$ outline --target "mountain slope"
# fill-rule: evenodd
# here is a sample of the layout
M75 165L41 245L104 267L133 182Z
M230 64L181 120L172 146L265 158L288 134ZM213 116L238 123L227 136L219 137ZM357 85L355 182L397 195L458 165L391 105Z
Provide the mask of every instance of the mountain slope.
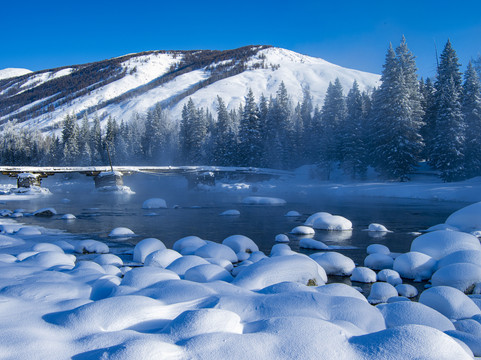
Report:
M230 108L237 108L243 101L248 89L252 88L257 99L262 93L268 97L275 94L281 82L285 84L294 104L302 100L303 88L309 88L315 104L321 105L329 82L339 78L346 94L356 79L363 91L378 85L379 75L343 68L320 59L299 54L288 50L266 46L247 46L239 49L223 51L202 50L198 51L154 51L127 55L94 63L64 67L24 74L13 78L0 79L0 124L14 119L23 126L49 132L59 127L66 114L75 113L79 118L87 114L89 118L97 115L103 120L110 115L120 120L127 121L137 113L142 114L157 103L171 110L172 120L178 120L184 104L190 96L196 105L205 107L214 113L217 94L221 96Z

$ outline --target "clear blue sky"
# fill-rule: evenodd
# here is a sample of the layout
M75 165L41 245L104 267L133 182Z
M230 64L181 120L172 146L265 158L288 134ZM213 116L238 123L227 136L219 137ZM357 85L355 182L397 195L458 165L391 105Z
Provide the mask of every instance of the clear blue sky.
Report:
M163 0L111 1L94 0L70 1L2 1L0 27L0 68L15 67L37 70L95 61L140 51L163 49L229 49L251 44L267 44L282 47L305 54L318 57L343 66L371 72L380 73L389 41L396 47L404 33L409 47L417 58L418 74L424 76L435 76L435 42L440 53L449 37L464 68L469 60L481 53L481 0L455 1L427 1L419 0L390 1L309 1L305 0L275 1L250 0L238 1Z

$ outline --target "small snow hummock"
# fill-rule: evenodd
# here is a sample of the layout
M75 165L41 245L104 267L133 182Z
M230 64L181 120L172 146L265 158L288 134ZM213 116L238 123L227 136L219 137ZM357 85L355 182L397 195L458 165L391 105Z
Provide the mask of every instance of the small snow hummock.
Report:
M419 252L409 252L400 255L394 259L393 268L396 271L404 278L413 279L416 281L420 281L429 279L433 273L435 269L436 265L436 260L430 256Z
M207 244L207 242L199 237L197 236L186 236L176 241L173 245L172 249L184 255L191 255L199 248Z
M184 275L184 279L187 280L203 283L215 281L220 280L228 282L232 282L233 278L231 274L221 266L213 264L202 264L193 267L187 270Z
M306 226L310 226L316 229L335 231L352 230L352 222L342 216L334 215L324 212L319 212L312 215L308 218L304 224Z
M448 225L456 228L462 231L469 232L481 230L481 202L477 202L461 209L455 212L449 216L445 222Z
M381 244L372 244L368 246L366 250L368 254L373 254L377 253L386 255L390 255L391 253L390 249L386 246Z
M134 248L133 258L133 262L144 263L146 257L151 253L155 251L160 250L167 249L163 242L158 239L154 238L146 238L137 243Z
M481 246L478 238L470 234L456 231L439 230L424 234L414 239L411 245L411 251L414 251L426 254L437 260L438 260L451 253L462 250L472 250L477 251L481 250Z
M372 270L366 267L356 267L352 272L350 279L353 281L365 283L374 283L377 281L377 277L376 273Z
M367 256L364 260L364 266L376 270L388 269L392 269L394 260L393 259L393 258L388 255L387 255L380 253L375 253Z
M298 217L302 215L299 212L295 211L289 211L284 215L287 217Z
M41 235L41 232L37 227L33 226L24 226L26 227L22 227L14 234L21 236L32 236Z
M324 250L328 250L329 246L320 241L309 238L302 238L299 242L299 247L302 248L307 249Z
M275 242L282 243L288 243L290 241L288 236L284 234L277 234L275 238Z
M67 214L62 215L61 219L64 220L72 220L76 219L76 216L72 214L69 213Z
M454 263L442 267L433 274L431 278L431 282L433 286L437 286L444 285L453 287L461 291L465 292L469 289L474 287L476 284L481 283L481 266L470 263Z
M161 198L150 198L152 199L145 200L142 205L142 208L145 209L154 209L167 208L167 205L165 200Z
M336 252L327 252L323 253L316 253L309 256L314 260L326 271L327 275L350 276L355 268L355 264L352 259L340 253Z
M398 296L398 293L394 286L388 283L382 282L375 282L371 287L371 291L368 299L369 303L373 304L386 303L389 298Z
M44 217L49 217L53 216L57 214L57 211L53 208L43 208L33 212L34 217L35 216Z
M315 230L311 227L307 226L297 226L290 231L291 234L298 235L313 235L315 234Z
M227 210L219 214L221 216L238 216L240 215L240 211L235 209L230 209L232 210Z
M243 252L250 253L260 250L253 240L246 236L242 235L232 235L222 240L222 244L227 246L231 248L235 253Z
M419 302L432 308L452 320L466 319L481 314L481 310L469 297L459 290L449 286L435 286L423 291L419 298Z
M125 227L118 227L116 228L115 228L110 232L108 236L111 237L128 237L136 234L130 229Z
M376 232L390 232L385 226L377 223L371 223L368 227L367 231Z
M101 253L99 254L108 253L109 251L109 247L105 244L99 241L88 239L90 240L83 240L78 242L75 246L75 252L80 254L85 253Z
M144 262L145 266L155 266L165 268L169 266L172 262L183 256L176 251L171 249L163 249L154 251L148 255L146 257Z
M252 205L263 205L276 206L285 205L286 201L284 199L269 197L251 196L243 199L242 202L243 204Z

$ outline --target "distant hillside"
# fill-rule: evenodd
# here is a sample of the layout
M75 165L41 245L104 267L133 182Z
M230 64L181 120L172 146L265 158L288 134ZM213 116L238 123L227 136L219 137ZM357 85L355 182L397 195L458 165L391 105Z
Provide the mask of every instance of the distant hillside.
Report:
M24 72L0 71L0 124L14 119L24 126L49 132L57 129L66 115L75 113L79 119L86 114L90 117L99 116L102 121L110 115L118 119L127 121L137 113L144 113L158 103L164 108L170 109L174 120L179 119L182 107L189 97L199 106L205 107L215 113L215 97L220 94L229 108L238 107L243 101L248 89L252 89L257 98L262 94L268 97L276 92L280 83L284 82L294 103L302 99L302 88L309 87L314 102L321 105L329 82L339 78L346 93L356 79L362 91L378 85L379 75L343 68L320 59L299 54L288 50L266 46L247 46L237 49L223 51L209 50L175 51L152 51L127 55L93 63L69 66L30 73L23 68Z

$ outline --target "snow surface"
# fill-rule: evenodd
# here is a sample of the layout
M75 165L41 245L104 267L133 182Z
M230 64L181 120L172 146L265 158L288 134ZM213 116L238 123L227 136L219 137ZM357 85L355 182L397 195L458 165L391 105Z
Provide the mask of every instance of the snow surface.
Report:
M0 80L20 76L31 73L32 71L27 69L19 68L6 68L0 70Z

